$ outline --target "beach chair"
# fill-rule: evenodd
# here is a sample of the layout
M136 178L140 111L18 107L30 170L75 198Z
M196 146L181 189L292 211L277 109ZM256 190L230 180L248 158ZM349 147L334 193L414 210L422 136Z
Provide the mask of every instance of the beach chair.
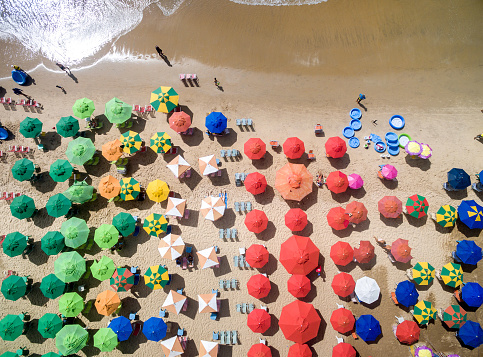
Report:
M237 149L232 149L231 153L232 157L236 158L237 157L238 157L240 153L239 152Z
M91 309L93 304L93 300L89 300L85 305L84 309L82 311L83 314L85 315L89 313Z
M177 335L178 336L183 336L184 334L184 328L178 328Z
M309 150L308 155L308 159L311 160L315 160L315 155L313 151L314 150Z
M239 267L242 268L244 267L246 263L245 262L245 257L242 255L240 255L239 258Z
M280 146L278 141L273 140L271 141L270 142L271 147L272 145L272 149L276 149Z
M252 203L250 202L246 202L246 208L247 212L250 212L252 209Z
M237 126L241 126L242 124L241 123L241 119L236 119L236 124Z
M391 295L391 298L396 306L397 305L399 304L397 299L396 296L395 292L391 292L390 297Z
M245 202L241 201L243 202L240 202L240 208L243 213L245 210Z
M163 309L160 309L159 313L159 317L166 317L167 315L167 310Z
M244 260L246 269L247 268L251 268L250 264L249 263L245 258Z
M225 334L226 332L226 344L230 345L231 343L231 335L230 331L226 331Z
M235 173L235 181L240 181L241 183L241 174L239 173Z
M231 289L237 289L238 283L237 279L233 279L235 278L231 279Z
M248 307L248 313L251 313L255 308L254 304L249 304Z
M238 341L237 336L238 332L235 330L233 330L232 333L232 344L236 345L237 343L238 345Z
M179 78L181 81L185 81L186 79L186 74L179 74Z
M210 317L211 320L216 320L218 315L217 312L211 312Z
M241 120L241 124L242 126L246 126L247 123L245 118L244 118L242 119Z
M220 150L220 155L222 158L226 158L226 151L224 150Z
M239 263L238 256L234 256L233 258L234 260L234 266L237 267L239 266Z
M268 307L263 305L260 305L260 309L264 310L268 312Z
M235 202L234 205L235 210L236 212L240 212L240 204L239 202Z
M242 312L243 314L247 313L247 303L243 303L242 306Z
M322 134L323 130L322 125L318 124L316 124L314 130L314 131L316 135L321 134Z
M186 270L187 268L188 262L186 257L183 257L182 264L182 270Z
M231 230L230 229L226 229L226 237L227 239L231 239Z
M212 334L212 338L214 341L218 341L219 339L219 332L215 333L214 331Z
M222 239L224 238L224 229L220 228L219 231L219 238Z
M219 286L220 290L223 290L225 285L224 283L224 279L220 279L219 282Z
M226 290L230 289L230 280L228 279L227 278L224 282L224 287Z
M233 228L232 231L232 239L236 239L237 237L237 229Z
M251 126L249 127L253 126L253 122L252 119L247 119L247 126Z
M239 250L240 255L244 255L246 252L246 251L245 247L240 247Z
M182 287L181 289L177 289L177 293L182 295L183 294L183 290L184 290Z
M226 338L225 331L222 331L220 332L221 336L220 343L223 345L227 344L226 343Z
M10 146L12 145L9 145L9 149L8 152L17 152L17 147L16 145Z

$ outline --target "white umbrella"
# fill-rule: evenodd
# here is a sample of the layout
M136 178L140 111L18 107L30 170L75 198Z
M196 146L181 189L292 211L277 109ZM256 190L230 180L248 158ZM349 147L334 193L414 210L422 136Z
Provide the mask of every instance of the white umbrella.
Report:
M198 295L199 305L199 313L205 313L218 312L218 308L216 296L216 293L213 293L209 294L204 294Z
M204 175L209 175L209 174L217 172L218 170L215 156L213 155L203 157L199 158L199 164L200 172Z
M355 287L355 293L360 301L365 303L370 304L376 301L379 297L380 293L380 289L376 281L373 279L365 276L357 280Z
M180 235L169 234L159 241L158 250L162 257L168 259L173 260L181 256L183 252L185 245Z
M215 247L211 247L195 253L198 255L199 262L202 269L212 267L219 264L217 254L216 256Z
M186 205L186 199L181 199L172 197L168 197L168 202L165 214L167 216L183 217Z
M202 357L216 357L218 353L218 342L216 342L200 340L200 349L199 356Z
M224 215L225 208L225 204L221 197L215 197L209 196L202 200L200 211L205 218L209 220L214 221L220 218Z
M172 290L171 289L165 301L162 306L162 307L167 309L167 310L177 314L180 312L184 304L187 299L187 297Z
M167 164L167 166L173 173L177 178L191 167L189 163L180 155L177 156L177 157Z
M161 342L162 349L165 355L165 357L173 357L181 355L184 351L179 341L177 336L168 339Z

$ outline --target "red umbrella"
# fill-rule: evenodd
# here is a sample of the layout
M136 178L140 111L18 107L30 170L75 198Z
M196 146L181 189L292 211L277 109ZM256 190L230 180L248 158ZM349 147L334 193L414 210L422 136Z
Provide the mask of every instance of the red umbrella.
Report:
M328 223L333 229L338 230L346 229L349 223L349 216L342 207L335 207L330 210L327 216Z
M352 248L349 243L340 241L339 241L333 245L332 246L330 252L330 256L336 265L339 265L344 266L348 264L353 261L353 259L354 253Z
M249 265L254 268L261 268L266 264L268 263L269 258L269 254L266 248L262 245L256 244L252 244L246 251L245 258Z
M367 219L367 215L368 211L362 202L354 201L350 203L349 203L346 208L346 213L349 214L349 222L357 224Z
M246 179L245 179L244 183L246 190L254 195L260 194L266 191L267 183L265 176L257 172L255 172L247 175Z
M401 343L412 344L419 340L420 332L420 328L416 322L414 321L405 320L397 326L396 333L396 337Z
M347 176L343 173L339 171L334 171L336 172L332 172L327 176L326 183L329 190L335 193L341 193L346 191L348 187L349 183Z
M360 243L360 247L358 248L354 248L354 257L357 261L358 262L362 264L369 263L374 257L374 247L369 241L361 240Z
M254 209L256 210L251 211L246 215L245 220L245 224L248 230L255 233L260 233L266 229L268 224L268 219L266 215L263 211Z
M320 326L321 319L314 307L310 304L297 300L283 307L280 317L279 326L283 333L286 339L290 340L297 343L304 343L316 337Z
M318 265L320 251L311 240L311 238L293 235L283 243L282 243L280 251L280 261L289 274L297 274L306 275L316 268Z
M271 318L267 311L263 309L254 309L248 316L247 321L247 325L253 332L258 333L263 333L270 327L271 323Z
M287 288L290 293L295 297L300 298L300 297L304 297L310 292L311 288L311 283L309 279L304 275L295 274L291 276L287 282Z
M330 137L325 144L326 153L327 157L335 158L339 158L343 157L347 150L346 142L339 137Z
M261 139L257 138L251 138L245 142L244 147L244 152L247 157L253 160L257 160L263 158L266 152L266 145Z
M331 285L335 294L342 297L346 297L350 295L354 290L355 286L355 282L351 275L347 273L343 272L340 273L334 276L333 280Z
M297 343L297 344L292 345L289 350L288 355L287 357L312 357L312 352L309 347L309 346L305 344L301 344Z
M355 350L350 344L346 343L340 343L335 346L334 347L332 353L332 357L356 357L357 354Z
M170 116L169 120L169 124L170 128L179 133L187 131L190 126L192 122L190 116L186 113L182 111L180 112L175 112Z
M262 274L258 274L251 277L247 283L247 289L249 294L254 297L260 299L265 297L269 294L271 287L270 282L268 278Z
M293 231L300 231L304 229L308 223L307 219L307 215L304 211L299 208L291 208L285 215L285 225L290 229Z
M384 196L378 203L378 208L380 213L386 218L397 218L402 212L402 203L397 197L393 196Z
M391 253L396 261L404 263L408 263L412 258L413 257L409 254L411 253L411 249L408 244L408 240L403 240L405 239L398 238L391 246Z
M247 354L247 357L272 357L272 354L270 348L264 344L260 343L258 344L252 345Z
M284 142L283 147L284 154L289 158L292 159L297 159L301 157L304 153L305 151L305 147L303 141L296 137L290 137Z
M341 333L346 333L351 331L354 329L355 319L351 311L344 308L340 308L332 312L332 314L330 319L333 329Z

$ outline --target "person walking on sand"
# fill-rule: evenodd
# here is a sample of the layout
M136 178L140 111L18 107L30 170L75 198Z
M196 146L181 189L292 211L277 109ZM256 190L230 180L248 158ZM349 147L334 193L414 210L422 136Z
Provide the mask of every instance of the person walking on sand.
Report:
M163 59L165 56L162 51L162 49L158 46L155 47L156 50L160 57L161 56Z
M65 71L67 75L69 74L70 70L71 69L66 66L62 65L62 64L57 62L56 64L61 70Z
M23 69L16 65L11 65L12 68L14 68L14 70L26 73Z
M220 87L220 83L215 76L214 81L214 83L217 88L219 89Z
M61 89L64 94L66 94L66 89L65 91L64 87L57 85L55 86L60 89Z
M366 99L366 96L363 94L359 94L359 96L356 101L359 105L360 104L362 100Z

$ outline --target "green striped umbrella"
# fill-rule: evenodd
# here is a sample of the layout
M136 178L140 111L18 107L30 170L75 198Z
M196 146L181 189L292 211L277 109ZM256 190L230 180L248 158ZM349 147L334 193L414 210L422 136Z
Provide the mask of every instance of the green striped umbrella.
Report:
M54 181L57 182L63 182L69 179L72 174L73 170L72 166L68 160L58 159L50 166L49 174Z
M13 199L10 208L12 216L17 217L15 218L21 219L30 218L34 213L36 209L35 204L33 199L25 195L21 195Z
M124 178L120 180L121 189L119 194L121 199L125 201L132 200L136 199L140 193L140 186L139 182L132 178L132 177L130 178Z
M7 314L0 322L0 336L3 340L8 341L13 341L21 335L23 331L24 327L24 323L19 315Z
M461 306L457 305L450 305L447 309L443 311L442 317L442 321L446 323L446 325L450 328L454 328L459 329L467 320L467 313Z
M430 264L426 262L418 262L412 269L412 274L414 282L418 284L419 285L429 285L429 283L431 283L435 276L435 271L434 267Z
M458 216L456 208L450 205L442 205L436 213L436 222L443 227L451 227L455 225L456 220Z
M95 233L94 240L100 248L107 249L111 248L113 246L118 242L119 234L118 230L113 225L107 224L103 224L98 228L96 229Z
M126 103L119 99L114 97L110 101L106 103L105 108L105 115L111 123L120 124L126 121L131 118L132 114L132 106Z
M443 266L440 273L440 276L444 283L449 286L455 288L459 287L463 282L463 272L460 264L450 262Z
M151 94L150 103L156 111L161 112L168 113L175 109L178 105L179 101L179 96L177 92L171 87L162 86L154 90Z
M38 330L42 337L47 338L55 338L57 333L62 329L63 325L62 319L58 315L51 313L47 313L40 318L38 322Z
M77 248L87 242L88 237L89 233L89 229L85 220L75 217L73 217L62 223L61 230L62 235L65 237L65 245L72 248Z
M57 277L61 280L66 283L78 281L86 271L86 262L84 258L74 251L75 252L66 252L61 254L54 263L54 272Z
M143 140L142 139L138 133L131 130L121 134L119 139L124 146L123 150L125 153L132 154L140 150L142 145Z
M1 287L1 291L4 296L7 300L15 301L17 300L26 294L27 286L27 279L25 278L14 275L12 275L3 280Z
M64 236L58 231L49 231L42 237L41 242L41 249L48 255L56 255L61 252L65 245L64 240Z
M89 335L87 331L77 324L64 326L57 334L55 340L57 348L62 355L67 356L76 353L86 346L88 339Z
M67 116L69 117L63 117L58 121L56 125L57 133L63 137L72 137L76 135L79 131L80 127L79 125L79 121L75 118L71 116Z
M82 137L79 137L69 143L66 151L66 155L68 159L72 164L79 165L83 165L92 158L96 150L94 145L91 139Z
M40 289L44 296L51 299L56 299L64 293L66 286L67 285L54 274L49 274L43 278L40 285Z
M8 234L7 234L3 243L3 252L10 257L14 257L19 255L23 253L23 252L27 247L28 237L18 232L13 232Z
M19 181L25 181L31 179L33 174L35 170L35 166L33 162L29 159L23 158L24 159L17 160L13 166L11 170L14 178Z
M48 201L46 205L47 212L50 216L55 217L59 217L67 214L72 206L72 202L65 196L61 193L60 193L51 197Z
M82 119L90 117L93 113L95 109L94 102L91 100L87 98L81 98L83 99L78 99L73 106L73 115L79 118Z
M429 323L430 319L435 319L437 315L437 311L434 308L431 302L425 300L421 300L414 306L413 315L414 317L420 325L426 325Z
M121 212L114 217L112 223L123 236L127 236L133 233L135 229L136 225L136 221L135 220L131 214L125 212Z
M38 136L39 136L42 131L42 128L43 124L40 120L36 118L26 117L20 124L20 128L19 130L22 135L26 138L34 138Z
M116 270L110 279L110 284L112 288L118 292L123 291L127 291L134 285L135 277L127 268L117 268Z
M429 205L425 197L424 197L420 195L413 195L408 198L408 199L406 203L406 209L409 215L410 215L416 218L421 218L427 215L427 213Z
M97 279L101 281L103 281L109 279L112 275L116 269L116 268L112 259L106 256L102 256L102 258L98 261L94 261L90 268L92 273L92 276Z
M89 185L84 181L76 181L73 185L68 188L63 194L70 200L74 203L78 203L81 204L92 199L94 189L93 186Z
M118 340L117 335L111 328L100 328L94 336L94 346L100 349L101 352L108 352L114 350L118 344Z
M66 293L59 299L59 312L67 317L74 317L81 313L84 308L84 302L82 297L78 293L74 292Z

